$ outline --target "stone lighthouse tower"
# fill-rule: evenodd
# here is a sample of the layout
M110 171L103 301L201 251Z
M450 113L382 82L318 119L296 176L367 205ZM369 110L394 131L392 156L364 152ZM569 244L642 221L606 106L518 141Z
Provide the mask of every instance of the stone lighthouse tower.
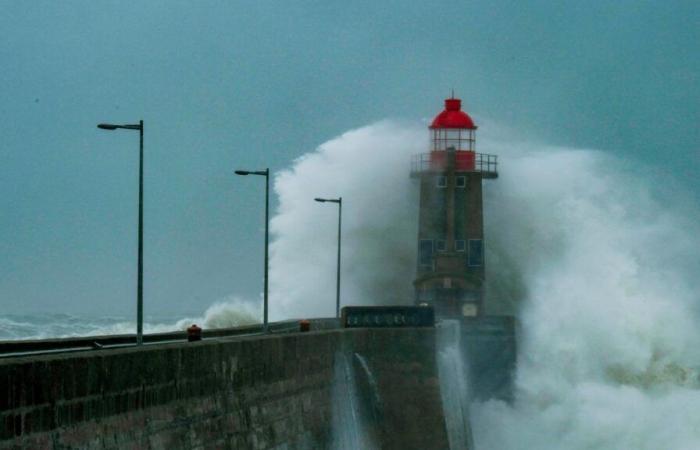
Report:
M432 305L438 317L481 316L484 312L484 284L485 270L482 189L482 180L497 178L497 156L475 153L475 133L477 128L469 115L461 110L461 100L456 98L445 99L445 109L436 116L430 126L430 152L414 156L410 175L420 182L420 202L417 269L414 282L416 303Z

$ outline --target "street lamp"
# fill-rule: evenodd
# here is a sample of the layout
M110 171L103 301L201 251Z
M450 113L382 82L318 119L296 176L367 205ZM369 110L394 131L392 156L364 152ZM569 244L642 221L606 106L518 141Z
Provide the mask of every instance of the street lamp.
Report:
M263 171L254 171L236 170L235 174L244 176L251 175L260 175L265 177L265 238L264 261L264 300L263 323L263 332L268 333L268 258L269 236L269 168L267 168Z
M138 237L137 289L137 345L143 345L143 148L144 126L143 119L137 124L116 125L102 123L97 125L98 128L105 130L114 130L119 129L138 130L140 135L139 170L139 196Z
M315 198L314 200L321 203L328 202L334 203L338 204L338 234L337 257L336 303L336 317L340 317L340 282L341 274L340 276L341 260L341 233L342 211L342 197L335 199L331 199Z

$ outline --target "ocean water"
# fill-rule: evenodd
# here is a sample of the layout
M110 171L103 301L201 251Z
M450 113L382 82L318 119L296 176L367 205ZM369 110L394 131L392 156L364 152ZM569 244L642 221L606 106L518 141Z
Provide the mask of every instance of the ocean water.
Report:
M0 340L44 339L66 337L125 334L136 334L136 320L134 316L105 315L105 316L65 314L33 313L35 314L18 314L0 315ZM202 315L193 314L152 316L144 315L144 333L153 333L182 330L194 323L205 328L224 328L258 323L260 315L252 303L232 298L212 304Z

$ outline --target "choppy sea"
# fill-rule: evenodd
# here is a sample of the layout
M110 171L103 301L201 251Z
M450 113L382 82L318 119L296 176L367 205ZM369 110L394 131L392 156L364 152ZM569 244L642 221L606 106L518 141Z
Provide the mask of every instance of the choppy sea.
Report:
M88 316L60 313L37 314L12 314L0 316L0 340L12 340L39 339L94 335L127 334L135 333L135 319L127 316ZM146 317L144 321L144 332L172 331L188 327L182 321L183 317Z
M15 340L38 339L84 336L131 334L136 332L136 316L116 315L85 315L61 313L32 313L30 314L8 314L0 315L0 340ZM259 313L254 305L234 299L229 299L210 306L203 314L144 315L144 333L152 333L183 330L193 323L208 328L222 328L246 325L258 322Z

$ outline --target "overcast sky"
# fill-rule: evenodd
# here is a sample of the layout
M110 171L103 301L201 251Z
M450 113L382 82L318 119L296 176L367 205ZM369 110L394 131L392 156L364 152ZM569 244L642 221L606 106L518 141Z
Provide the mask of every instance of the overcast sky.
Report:
M136 245L138 132L97 130L97 122L129 123L145 120L145 278L146 314L198 312L229 294L256 299L261 289L263 179L234 177L235 168L281 170L296 158L342 132L388 117L418 121L436 114L452 88L478 123L487 119L516 130L522 136L549 144L597 148L648 167L660 183L673 177L682 190L700 200L699 87L700 2L686 1L359 1L49 1L13 2L0 0L0 303L4 312L130 313L134 310Z

